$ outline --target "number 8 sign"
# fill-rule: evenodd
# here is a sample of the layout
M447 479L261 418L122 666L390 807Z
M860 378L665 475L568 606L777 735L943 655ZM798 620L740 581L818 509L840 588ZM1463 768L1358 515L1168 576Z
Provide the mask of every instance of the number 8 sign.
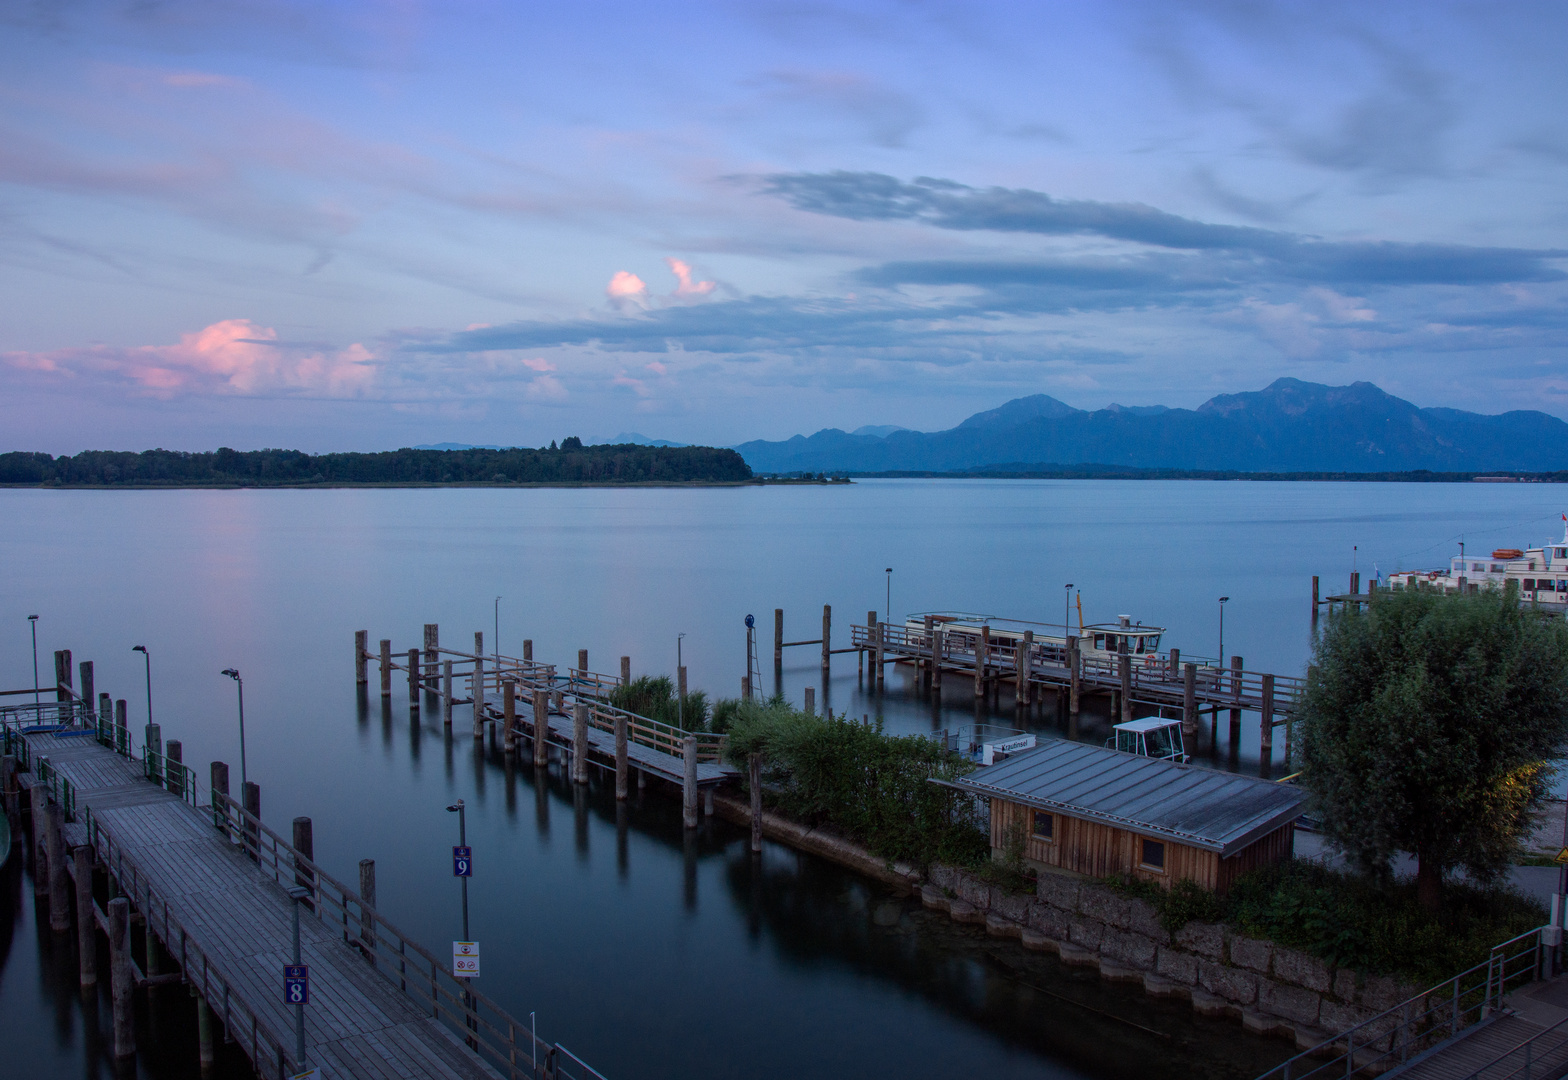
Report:
M285 965L284 970L284 999L286 1004L295 1005L309 1004L309 984L308 965Z

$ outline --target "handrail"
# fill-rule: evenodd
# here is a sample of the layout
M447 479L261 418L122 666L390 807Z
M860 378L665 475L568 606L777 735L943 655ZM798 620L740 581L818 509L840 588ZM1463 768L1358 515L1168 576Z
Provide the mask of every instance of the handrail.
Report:
M1523 1051L1524 1062L1497 1080L1504 1080L1522 1075L1522 1080L1532 1080L1533 1070L1539 1063L1533 1051L1536 1042L1568 1026L1568 1016L1543 1030L1537 1032L1499 1054L1490 1061L1469 1073L1461 1080L1479 1080L1490 1070ZM1568 1058L1568 1038L1560 1035L1558 1043L1553 1049L1563 1052L1564 1058ZM1560 1073L1565 1062L1560 1058L1552 1069L1552 1074Z

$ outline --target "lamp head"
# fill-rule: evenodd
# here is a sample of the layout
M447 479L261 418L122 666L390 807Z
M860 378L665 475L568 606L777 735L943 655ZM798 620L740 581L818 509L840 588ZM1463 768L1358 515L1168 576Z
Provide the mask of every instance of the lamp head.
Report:
M240 673L235 668L226 668L220 673L237 681L240 679Z
M893 572L893 568L889 567L887 568L886 568L885 572L889 574Z
M133 651L142 652L144 655L147 654L147 648L143 645L138 645L133 647Z
M1223 596L1218 599L1221 604L1228 602L1230 598L1227 596Z
M448 812L459 812L463 807L463 800L459 799L455 804L451 805L446 808Z
M1067 583L1064 588L1069 590L1075 587L1072 583Z
M35 621L39 619L38 615L34 614L27 617L29 621Z
M290 898L296 901L301 901L309 897L311 893L309 889L302 886L294 886L287 891Z

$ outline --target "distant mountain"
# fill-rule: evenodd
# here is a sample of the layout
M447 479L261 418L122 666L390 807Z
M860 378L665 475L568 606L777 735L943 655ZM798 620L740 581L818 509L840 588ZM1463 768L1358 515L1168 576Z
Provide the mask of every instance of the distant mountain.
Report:
M682 443L659 439L654 439L642 434L634 432L624 432L611 438L596 440L594 444L621 445L631 444L636 445L658 447L683 447L691 444Z
M416 445L411 449L422 450L451 451L480 449L495 450L502 449L499 446L450 442L443 442L434 444L422 444Z
M948 471L992 467L1098 464L1129 467L1262 472L1356 472L1517 470L1534 472L1568 469L1568 424L1542 412L1522 411L1485 415L1444 408L1421 409L1366 382L1338 387L1280 378L1261 391L1216 396L1195 410L1148 406L1079 410L1044 394L1021 398L972 416L950 430L928 433L900 430L880 438L830 429L777 442L755 441L735 447L756 472L808 472Z

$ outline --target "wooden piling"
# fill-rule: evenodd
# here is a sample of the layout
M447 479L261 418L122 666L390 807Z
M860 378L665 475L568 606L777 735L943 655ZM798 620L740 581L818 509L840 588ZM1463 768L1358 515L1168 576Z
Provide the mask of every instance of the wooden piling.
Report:
M939 627L932 631L932 656L930 677L932 689L939 697L942 685L942 668L945 655L945 631Z
M47 836L47 829L49 799L47 786L41 783L33 783L29 790L29 801L34 853L34 897L47 897L49 890L49 848Z
M750 675L741 677L741 697L743 701L750 701L752 697L752 689Z
M578 661L577 668L579 675L585 678L588 670L588 649L579 649L578 654Z
M162 787L163 780L161 727L157 724L146 724L144 728L144 748L150 752L146 764L148 780Z
M98 692L98 718L103 725L113 726L114 712L113 702L109 694L105 692Z
M94 851L88 843L73 848L75 899L79 964L79 983L82 988L96 985L96 951L93 883Z
M679 700L684 704L687 694L687 668L684 666L679 666L677 672L677 692Z
M117 734L124 746L129 747L128 722L128 708L126 699L116 699L114 706L115 712L115 726L122 731Z
M94 662L89 660L79 662L78 667L81 691L80 695L85 712L92 713L95 706Z
M821 659L821 669L825 672L830 671L831 649L831 605L823 605L821 646L822 650Z
M439 676L439 625L435 623L428 623L423 626L424 681L426 688L434 686Z
M71 658L71 650L56 650L54 654L56 673L56 702L66 702L71 699L66 689L73 686Z
M407 662L408 692L410 701L417 704L419 700L420 676L421 667L420 662L420 650L416 648L409 648Z
M683 762L684 766L683 789L683 822L686 829L696 828L698 823L697 752L697 740L695 736L689 735L683 739Z
M753 752L748 755L748 775L751 816L751 852L760 853L762 849L762 794L761 771L762 754L758 752Z
M18 761L15 755L7 754L0 758L0 800L3 800L3 809L13 841L19 844L20 818L20 806L18 786L16 780Z
M1027 707L1031 704L1032 690L1031 678L1032 674L1032 664L1031 660L1034 641L1033 630L1026 630L1016 656L1016 675L1017 683L1015 696L1017 705L1021 707Z
M1196 681L1196 663L1188 662L1183 665L1183 699L1182 728L1184 739L1196 736L1197 730Z
M368 683L367 668L368 633L364 630L359 630L354 633L355 645L355 676L356 684L362 686Z
M165 787L169 792L183 798L185 794L185 777L183 765L183 747L181 741L170 739L165 749L164 773Z
M532 639L525 639L523 645L523 660L527 663L533 662L533 643Z
M887 639L887 623L879 623L874 627L875 635L874 668L875 686L879 692L884 688L885 674L885 660Z
M450 729L452 725L453 701L453 660L444 660L442 664L442 672L443 724L445 728Z
M379 643L380 683L380 690L382 698L390 698L392 673L391 658L391 639L381 639Z
M1172 647L1169 653L1169 660L1167 670L1167 677L1170 681L1174 681L1180 677L1181 670L1180 661L1180 649Z
M1118 659L1118 667L1120 694L1120 716L1123 723L1129 722L1132 718L1132 698L1131 657L1128 651L1128 636L1119 634Z
M815 710L815 688L810 686L804 687L804 696L803 711L808 715L813 715Z
M974 690L974 697L983 698L988 690L988 667L991 656L991 643L990 628L987 623L981 627L979 637L976 644L976 668Z
M776 668L782 667L783 659L784 636L783 629L783 618L784 614L782 608L775 608L774 613L774 664Z
M71 894L63 835L63 808L56 802L50 799L46 815L46 843L48 859L49 919L51 930L59 932L70 929L71 910L70 906Z
M259 856L259 830L256 825L260 818L261 804L259 784L247 781L242 784L242 806L247 816L242 829L245 852L254 860Z
M535 689L532 696L533 714L533 761L535 766L542 768L548 766L548 738L549 728L548 724L549 702L548 692L543 689Z
M1076 739L1078 735L1081 700L1081 661L1080 638L1069 634L1067 638L1067 659L1069 671L1069 738Z
M314 861L312 819L307 816L298 816L292 820L292 846L297 854L294 858L295 885L310 890L312 899L306 901L307 906L314 910L315 877L313 871L302 860Z
M118 1058L127 1058L135 1055L134 1028L134 987L130 946L129 901L123 896L110 900L108 912L111 966L111 985L113 1024L113 1053Z
M219 761L212 761L210 765L210 772L209 789L214 794L229 795L229 769L226 763ZM213 813L213 823L215 828L227 831L227 822L228 816L226 808L220 809L215 806Z
M620 684L623 686L629 685L632 681L631 672L631 658L623 655L620 659Z
M1275 680L1273 674L1263 674L1262 679L1260 730L1260 739L1263 762L1267 763L1271 756L1273 741L1274 711L1274 686Z
M473 736L476 741L484 739L485 707L484 657L482 632L476 632L474 636L474 649L475 659L472 679L473 683L472 697L473 701Z
M618 712L614 720L615 784L615 796L618 801L624 801L628 798L629 778L628 727L626 714Z
M1229 715L1229 736L1232 743L1239 742L1241 718L1241 701L1243 685L1243 658L1239 656L1231 656L1231 690L1232 704Z
M205 1077L211 1073L215 1064L215 1052L211 1011L204 996L197 992L196 996L197 1014L199 1071Z
M589 766L588 747L589 705L579 699L574 705L573 716L572 772L574 782L578 784L587 784L589 780L588 771Z
M376 937L374 913L377 904L376 895L376 881L375 860L366 858L359 861L359 891L361 900L360 941L366 954L374 964L376 951Z
M1320 596L1319 575L1312 575L1312 594L1311 621L1314 628L1316 627L1319 617L1320 601Z
M506 679L501 685L503 724L503 752L509 756L515 754L515 728L516 720L515 697L516 685L514 680Z

